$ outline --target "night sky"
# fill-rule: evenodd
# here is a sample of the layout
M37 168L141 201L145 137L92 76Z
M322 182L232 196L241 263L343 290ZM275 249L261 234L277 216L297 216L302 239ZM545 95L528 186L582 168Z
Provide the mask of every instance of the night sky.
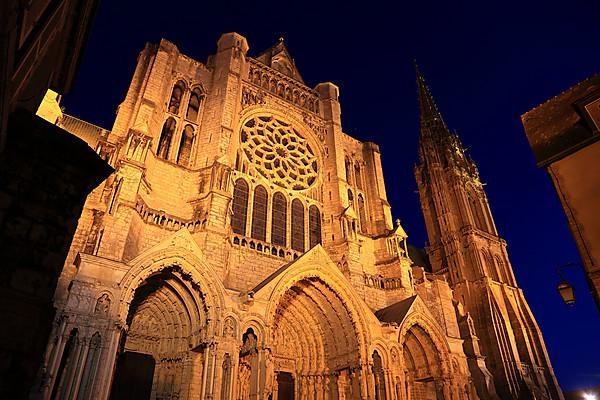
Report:
M564 273L575 287L577 299L575 307L564 306L556 290L558 278L555 267L573 261L580 261L562 209L546 172L537 168L520 121L520 115L596 72L600 72L600 1L566 1L556 5L546 2L524 4L501 2L492 6L489 2L417 1L394 6L370 0L358 3L288 2L170 1L166 2L102 0L72 93L62 100L67 112L110 130L118 104L124 99L138 55L145 42L158 42L162 37L173 41L182 52L202 62L215 51L219 34L236 30L247 38L254 57L283 37L306 83L313 88L319 82L332 81L340 87L343 130L356 138L380 144L388 194L394 218L400 218L412 244L423 246L426 235L412 168L417 160L418 114L413 58L417 60L448 126L457 131L480 169L500 235L506 239L515 273L542 330L558 380L564 391L600 385L600 318L579 268L567 268Z

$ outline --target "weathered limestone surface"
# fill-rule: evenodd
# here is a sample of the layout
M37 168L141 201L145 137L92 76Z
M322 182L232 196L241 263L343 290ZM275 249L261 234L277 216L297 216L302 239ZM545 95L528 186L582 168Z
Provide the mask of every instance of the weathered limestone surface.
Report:
M452 287L455 279L440 271L429 272L409 258L406 231L392 221L377 144L360 142L342 131L338 87L329 82L307 87L282 41L255 57L249 57L247 40L234 32L220 38L216 53L203 64L184 55L170 41L146 46L140 55L133 79L109 136L99 138L95 148L109 160L116 171L89 196L54 299L59 313L48 346L40 383L31 392L36 398L115 398L324 399L497 399L493 381L503 383L506 377L492 375L479 345L489 334L472 321L479 311L468 309ZM514 300L527 307L517 287ZM529 313L526 334L536 327Z

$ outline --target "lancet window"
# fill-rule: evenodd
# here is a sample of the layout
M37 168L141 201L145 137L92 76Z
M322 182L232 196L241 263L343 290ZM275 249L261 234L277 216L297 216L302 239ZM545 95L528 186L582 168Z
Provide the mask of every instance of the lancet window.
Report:
M171 96L169 103L169 112L175 114L179 113L181 103L185 89L185 85L183 81L179 80L173 88Z
M271 238L271 242L276 245L285 246L287 245L287 202L285 197L282 193L278 192L273 195L272 216Z
M166 159L168 158L169 151L172 139L176 126L176 122L174 118L170 117L165 121L162 129L157 150L157 156Z
M321 218L319 210L316 206L312 205L309 208L309 247L311 248L316 245L321 243Z
M248 208L249 186L243 179L238 179L235 184L234 188L233 203L232 209L233 213L231 220L231 224L233 232L242 235L246 235L246 224Z
M305 248L304 218L304 209L300 200L294 199L292 202L292 213L291 217L292 229L292 236L291 240L292 244L292 249L302 252L304 252Z
M262 186L257 186L254 192L253 208L252 219L252 228L251 237L262 241L266 241L267 211L267 205L268 197L266 189Z
M193 122L196 122L199 112L202 98L202 94L199 88L194 88L191 93L186 114L186 119L187 119Z
M191 125L187 125L184 129L182 133L179 150L177 157L177 163L184 166L188 166L189 165L191 153L195 136L194 129Z
M358 194L358 210L359 216L360 230L362 233L366 233L367 229L366 211L364 198L362 194Z

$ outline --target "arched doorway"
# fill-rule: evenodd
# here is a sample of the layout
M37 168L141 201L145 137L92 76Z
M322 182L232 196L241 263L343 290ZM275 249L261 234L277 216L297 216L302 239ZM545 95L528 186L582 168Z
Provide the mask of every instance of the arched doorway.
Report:
M191 382L202 378L203 351L195 345L206 326L207 320L207 312L200 289L190 278L177 267L171 267L148 277L136 290L130 306L127 321L129 329L122 338L121 353L117 365L110 399L146 399L150 398L171 399L186 398L193 395Z
M272 360L274 364L273 399L353 399L361 397L361 388L359 375L360 341L356 329L356 324L345 300L330 286L319 278L311 277L300 280L288 289L279 300L274 316L272 327Z
M405 383L406 398L412 400L444 400L442 381L442 366L439 351L428 333L421 326L415 325L409 329L404 338L403 349L406 378Z

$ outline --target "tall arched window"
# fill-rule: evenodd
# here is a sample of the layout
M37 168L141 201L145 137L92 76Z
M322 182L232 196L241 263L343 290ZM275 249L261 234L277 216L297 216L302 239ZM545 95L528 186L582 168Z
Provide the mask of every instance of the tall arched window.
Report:
M175 130L176 125L175 118L169 117L165 122L161 133L157 150L157 156L166 159L168 158L169 151L171 143L172 138Z
M191 93L186 114L186 119L191 121L196 122L199 113L200 105L202 98L202 94L199 88L195 88Z
M321 243L321 217L319 209L315 205L311 205L309 209L309 247L311 248L316 245Z
M182 133L177 159L177 163L184 166L188 166L189 164L192 149L194 138L194 129L191 125L187 125L184 129Z
M360 230L363 234L367 232L367 222L366 217L365 202L362 194L358 194L358 208L359 216Z
M272 214L271 239L271 244L282 246L287 246L287 202L285 197L282 193L278 192L273 195Z
M173 89L171 97L169 102L169 106L168 111L174 114L178 114L183 96L184 90L185 90L185 86L184 82L180 80L175 85Z
M232 210L233 212L231 223L232 229L235 234L246 235L246 226L248 202L249 188L247 183L242 179L238 179L235 184L234 189Z
M361 169L359 165L360 164L355 164L354 171L355 174L356 188L360 190L363 190L363 185L361 173Z
M297 251L304 252L305 250L304 215L304 209L302 204L300 200L295 199L292 201L291 212L292 210L291 221L291 232L292 236L291 239L292 249Z
M262 186L257 186L254 192L252 220L251 237L262 241L266 241L266 230L267 208L267 197L268 197L266 189Z
M354 209L354 196L351 190L349 188L348 190L348 197L349 205L353 207Z
M345 165L346 181L348 184L352 184L351 173L351 164L349 160L347 158L345 161Z

